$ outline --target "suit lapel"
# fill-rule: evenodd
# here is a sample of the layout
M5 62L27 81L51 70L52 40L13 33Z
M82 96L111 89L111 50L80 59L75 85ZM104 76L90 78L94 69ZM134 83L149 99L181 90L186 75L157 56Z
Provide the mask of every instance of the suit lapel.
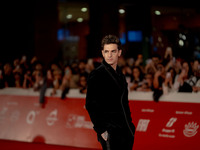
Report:
M115 77L113 75L103 63L101 64L103 65L105 69L111 77L115 82L119 89L121 90L122 88Z

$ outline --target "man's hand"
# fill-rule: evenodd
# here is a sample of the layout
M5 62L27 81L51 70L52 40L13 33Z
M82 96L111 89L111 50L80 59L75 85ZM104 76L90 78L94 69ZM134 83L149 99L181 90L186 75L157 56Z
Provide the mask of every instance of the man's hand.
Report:
M108 132L106 130L105 132L101 134L102 137L106 142L108 138Z

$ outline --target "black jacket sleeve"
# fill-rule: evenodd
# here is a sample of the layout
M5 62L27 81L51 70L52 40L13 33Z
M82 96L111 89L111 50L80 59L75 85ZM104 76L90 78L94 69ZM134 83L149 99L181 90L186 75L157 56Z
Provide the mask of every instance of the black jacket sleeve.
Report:
M94 130L99 134L104 133L102 132L106 131L106 117L104 113L103 112L103 106L101 104L101 100L102 98L100 94L99 94L101 91L101 84L99 79L98 78L99 75L96 72L92 72L88 78L87 86L86 103L86 109L88 112L92 122L94 126Z

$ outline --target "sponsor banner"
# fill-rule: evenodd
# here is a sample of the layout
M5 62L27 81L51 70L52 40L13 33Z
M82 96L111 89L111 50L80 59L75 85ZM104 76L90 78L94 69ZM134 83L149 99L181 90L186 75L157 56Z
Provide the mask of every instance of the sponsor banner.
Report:
M62 145L87 148L101 148L97 140L96 134L93 130L93 126L85 109L85 98L81 97L82 98L68 97L63 100L58 97L45 97L47 103L43 106L40 106L38 96L8 95L0 94L0 139L30 142L42 142L47 144ZM193 103L169 102L163 101L157 103L153 101L132 100L129 102L133 120L136 127L135 141L134 146L134 150L142 150L151 149L158 150L179 149L183 150L190 149L195 150L200 148L200 135L199 131L200 119L199 120L200 112L200 103Z
M88 147L93 148L100 147L96 139L96 133L92 130L93 126L85 109L85 99L81 98L71 98L63 100L59 98L55 98L47 97L45 106L40 106L39 101L39 97L33 96L16 96L0 95L0 139L14 140L18 141L35 142L41 142L49 144L62 145L72 146L79 147Z
M130 101L130 103L133 121L136 127L135 144L135 150L144 150L149 148L155 150L161 150L159 149L167 150L169 149L174 150L179 149L184 150L189 149L196 150L200 148L200 135L199 130L200 120L199 115L200 117L200 104L195 103L165 102L158 102L158 103L150 101Z

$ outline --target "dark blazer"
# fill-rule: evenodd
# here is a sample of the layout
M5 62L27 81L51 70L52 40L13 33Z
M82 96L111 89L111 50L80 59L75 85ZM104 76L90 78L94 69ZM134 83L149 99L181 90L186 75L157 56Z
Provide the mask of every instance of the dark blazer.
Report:
M86 109L88 112L92 122L94 126L94 130L99 134L100 134L106 131L111 132L116 132L116 133L121 131L123 132L125 130L129 132L134 136L135 131L135 127L133 123L132 122L131 115L129 107L128 94L127 83L125 77L118 66L117 67L116 71L108 64L107 64L104 59L100 66L91 72L88 78L87 86L86 103Z

